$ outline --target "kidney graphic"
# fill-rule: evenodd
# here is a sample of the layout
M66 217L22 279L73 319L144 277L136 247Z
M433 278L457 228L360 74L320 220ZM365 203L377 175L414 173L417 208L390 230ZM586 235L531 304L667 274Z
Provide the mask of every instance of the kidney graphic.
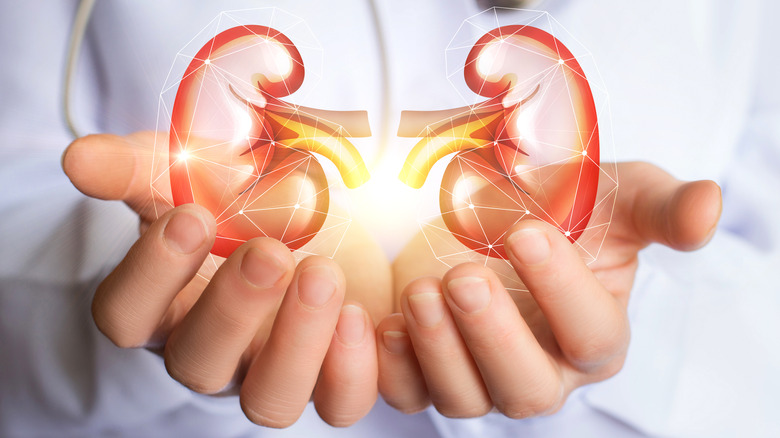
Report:
M441 215L449 231L462 243L471 249L487 256L506 259L503 241L506 233L517 221L533 218L545 221L557 227L574 243L587 226L596 200L599 175L599 134L596 110L590 87L582 68L566 46L549 33L531 26L512 25L499 27L485 34L472 47L465 62L464 79L470 90L488 99L473 106L437 111L406 111L402 113L398 134L402 137L421 137L408 156L400 175L400 180L417 189L423 185L433 165L450 154L456 153L444 173L439 195Z
M304 64L298 49L288 37L273 28L257 25L233 27L220 33L203 45L187 67L177 90L172 111L169 144L170 178L174 205L196 202L210 210L217 220L217 237L211 253L226 257L242 243L254 237L265 236L280 240L292 250L299 249L313 238L320 230L328 214L330 199L327 179L315 153L333 162L346 186L353 189L369 179L368 171L358 151L346 138L370 136L367 114L363 111L330 111L294 105L280 99L300 89L305 75Z

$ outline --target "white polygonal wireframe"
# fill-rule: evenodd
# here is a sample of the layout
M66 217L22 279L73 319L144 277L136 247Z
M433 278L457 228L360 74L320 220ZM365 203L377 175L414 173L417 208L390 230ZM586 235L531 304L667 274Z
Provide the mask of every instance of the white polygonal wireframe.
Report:
M324 61L324 49L304 20L279 8L268 7L227 11L221 12L188 42L177 54L159 96L157 121L154 144L153 167L150 182L155 213L157 217L174 206L170 197L169 132L174 101L183 74L201 47L218 34L233 27L255 25L265 26L279 31L291 40L300 54L305 67L305 77L299 89L282 99L293 107L299 105L315 92L321 81ZM330 203L325 222L313 238L293 253L298 260L306 256L315 254L334 257L351 223L349 199L336 169L325 160L319 160L326 175ZM205 267L215 271L223 259L210 254ZM291 207L298 209L298 200L290 200ZM292 166L304 167L310 163L292 163Z
M496 28L512 25L531 26L539 28L554 36L566 46L580 65L588 80L596 107L598 121L600 149L599 168L599 190L590 221L582 235L574 243L585 262L589 264L597 259L609 228L615 204L618 185L609 98L604 82L591 53L557 21L548 12L530 10L494 7L468 18L463 22L445 50L446 74L447 78L462 100L463 105L473 106L487 99L468 88L464 78L464 69L467 56L479 38ZM421 189L429 192L422 196L418 223L435 257L449 268L466 261L481 264L494 270L511 291L527 291L518 279L508 261L485 255L473 250L454 238L447 226L441 221L442 215L438 202L433 203L430 191L434 190L438 193L445 166L439 165L433 168L428 178L429 183ZM527 212L518 211L519 219Z

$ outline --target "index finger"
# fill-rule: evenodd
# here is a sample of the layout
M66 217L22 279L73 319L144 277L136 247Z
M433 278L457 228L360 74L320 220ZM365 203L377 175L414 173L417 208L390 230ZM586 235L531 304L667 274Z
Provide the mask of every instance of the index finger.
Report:
M528 220L515 225L506 239L506 246L511 263L542 311L563 353L576 368L583 372L610 371L620 364L627 348L630 335L627 317L623 304L608 292L601 284L566 238L552 226L543 222Z

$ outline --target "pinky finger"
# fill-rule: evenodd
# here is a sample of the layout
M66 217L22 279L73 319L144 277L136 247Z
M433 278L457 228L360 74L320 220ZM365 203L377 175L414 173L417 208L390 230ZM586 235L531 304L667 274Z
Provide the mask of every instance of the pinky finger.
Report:
M377 329L377 346L379 362L379 392L389 405L405 413L413 413L421 411L431 404L424 377L413 350L410 337L407 332L403 314L392 314L385 318L379 325Z
M316 410L322 419L330 425L340 427L348 426L358 421L370 411L377 398L377 360L375 339L373 335L373 326L367 313L362 307L354 304L346 304L342 308L331 344L322 365L321 373L313 395Z

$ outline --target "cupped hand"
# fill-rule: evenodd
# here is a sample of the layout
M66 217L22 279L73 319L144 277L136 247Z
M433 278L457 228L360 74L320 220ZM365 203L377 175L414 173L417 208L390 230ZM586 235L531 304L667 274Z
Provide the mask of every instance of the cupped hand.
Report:
M424 237L418 235L393 263L396 285L404 288L399 294L400 312L384 319L377 328L380 392L389 404L405 412L416 412L432 403L443 415L453 417L476 417L495 410L515 419L552 413L559 409L573 389L609 378L622 368L631 335L626 310L638 262L637 253L654 241L682 251L703 247L713 234L720 215L721 200L719 187L712 181L680 182L657 167L644 163L622 163L617 165L620 185L610 226L597 260L587 266L578 250L556 228L539 221L521 221L508 234L505 243L511 264L510 271L501 274L478 264L461 264L447 271L433 256ZM510 293L502 282L513 271L530 292ZM605 223L609 218L596 216L593 223Z
M339 426L352 424L369 412L377 396L377 361L373 321L390 312L390 269L380 249L357 227L344 239L340 261L312 255L297 264L288 248L274 239L259 238L248 241L224 261L208 254L215 238L215 219L206 209L192 204L170 208L167 203L154 205L149 184L152 174L165 169L152 169L153 133L141 133L126 137L95 135L76 140L63 155L63 168L76 187L90 197L123 201L139 215L142 233L123 260L99 286L92 304L93 316L99 329L120 348L146 347L163 355L169 375L191 389L208 395L232 389L239 392L242 409L253 423L282 428L295 422L311 398L324 421ZM171 196L166 178L155 178L164 183L155 189L164 196ZM355 271L359 275L345 276L342 267ZM350 269L355 260L361 260L361 270Z

